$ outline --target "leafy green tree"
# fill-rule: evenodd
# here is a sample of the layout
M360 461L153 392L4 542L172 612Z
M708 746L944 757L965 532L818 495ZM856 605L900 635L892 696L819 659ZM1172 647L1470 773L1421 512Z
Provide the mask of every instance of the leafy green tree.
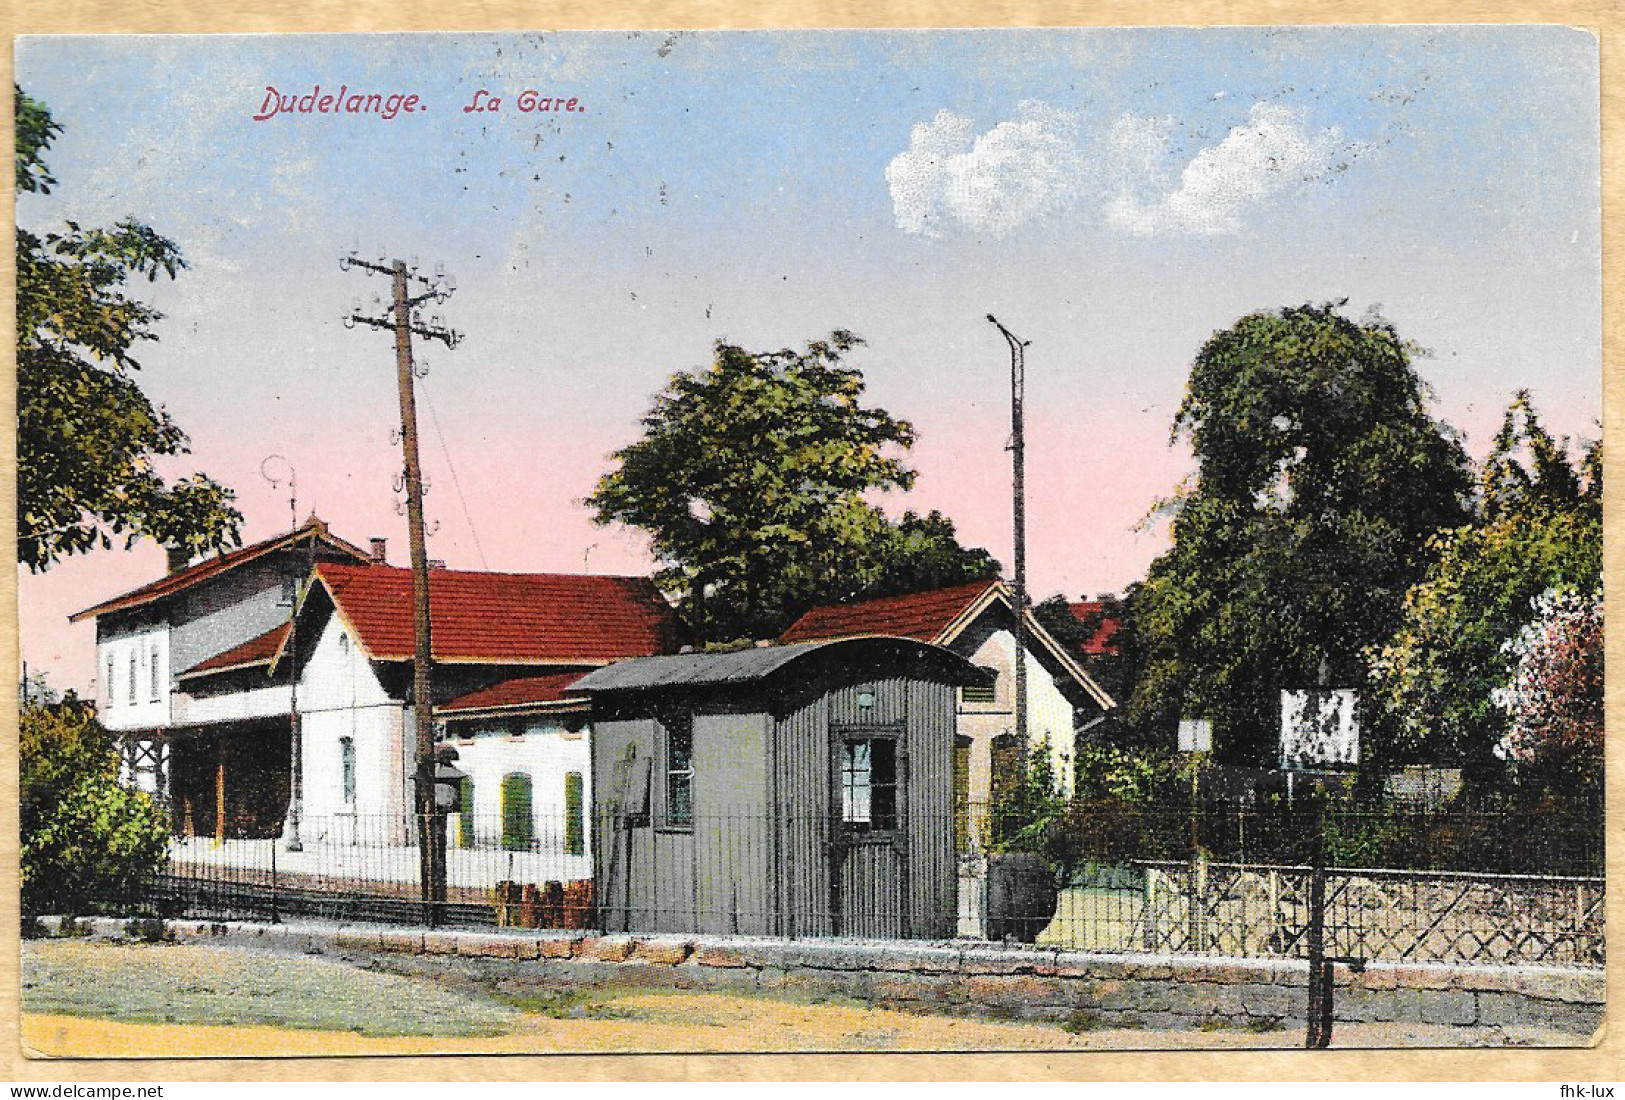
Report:
M118 761L112 738L85 706L70 702L52 706L30 706L20 712L20 851L22 911L27 914L83 912L94 905L135 904L166 857L169 833L163 814L148 795L118 783Z
M1591 446L1577 462L1542 427L1525 391L1514 399L1481 472L1478 520L1439 533L1432 541L1435 559L1404 600L1403 618L1392 636L1367 652L1377 709L1372 713L1373 749L1392 762L1420 761L1461 766L1482 781L1502 772L1494 751L1507 735L1509 717L1495 696L1512 678L1516 659L1508 646L1529 618L1531 602L1549 589L1589 594L1600 588L1602 539L1600 444Z
M1280 689L1318 683L1323 674L1339 686L1364 687L1363 650L1390 637L1400 621L1405 594L1430 561L1429 535L1460 524L1468 512L1467 457L1447 429L1430 418L1408 344L1383 320L1352 321L1337 312L1342 302L1250 314L1208 340L1197 355L1173 433L1190 441L1199 468L1173 503L1172 544L1128 596L1129 618L1144 653L1129 720L1170 737L1180 714L1205 716L1214 722L1215 750L1221 761L1265 764L1275 759Z
M133 376L140 365L131 353L138 341L153 340L161 313L123 290L133 276L173 278L186 265L174 243L134 220L126 219L109 228L85 228L69 220L62 231L40 234L17 228L18 559L34 571L44 570L61 557L110 545L113 535L123 535L127 547L145 536L195 553L236 544L241 519L231 490L198 473L169 485L154 468L154 459L188 452L188 436L142 393ZM16 177L19 192L49 193L54 184L43 155L60 129L45 106L16 88Z
M871 546L864 574L844 597L867 598L924 591L998 577L1002 571L1001 564L984 548L966 548L960 544L954 522L938 511L933 510L923 517L909 510L894 524L887 524L881 537Z
M602 477L587 502L598 524L621 523L646 531L662 567L656 579L679 598L688 629L702 643L773 636L816 603L957 581L998 569L984 551L959 548L951 522L939 514L907 514L895 525L865 497L872 492L911 487L915 475L896 454L911 446L916 436L911 424L862 403L863 375L843 360L861 341L849 332L837 331L803 349L756 353L719 341L710 367L674 375L645 418L643 438L614 453L616 467Z

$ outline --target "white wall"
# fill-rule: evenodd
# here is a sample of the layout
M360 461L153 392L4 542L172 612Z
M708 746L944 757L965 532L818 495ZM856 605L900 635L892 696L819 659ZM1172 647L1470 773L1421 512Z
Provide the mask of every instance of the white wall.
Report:
M329 618L300 676L298 701L302 724L303 833L311 840L332 839L347 840L353 835L373 844L393 841L403 818L406 769L402 754L404 705L386 694L369 661L336 615ZM355 748L355 799L352 804L344 799L341 741L350 737ZM357 830L351 835L328 835L348 829Z
M169 725L171 718L170 683L170 639L168 624L160 622L138 625L132 624L117 630L100 630L97 644L98 716L108 729L116 731L157 728ZM109 680L109 660L113 672ZM156 679L153 671L156 653ZM134 691L132 695L132 658Z
M972 739L970 801L983 803L988 799L992 739L1006 732L1014 734L1014 689L1015 647L1013 631L1007 627L969 629L949 647L978 666L995 669L999 673L993 703L959 702L958 734ZM1054 771L1066 792L1072 790L1075 710L1029 639L1026 648L1028 735L1033 745L1047 739Z
M475 844L481 847L500 847L502 842L502 809L499 798L504 776L522 772L531 778L533 830L538 851L559 866L558 872L549 876L563 880L591 877L592 830L591 825L592 787L589 732L583 723L573 732L560 718L535 715L508 719L486 719L450 723L448 738L460 754L456 766L472 778L474 789L473 823ZM565 854L565 776L572 771L581 774L583 786L583 853L577 857ZM458 847L462 823L454 816L449 829L452 847Z

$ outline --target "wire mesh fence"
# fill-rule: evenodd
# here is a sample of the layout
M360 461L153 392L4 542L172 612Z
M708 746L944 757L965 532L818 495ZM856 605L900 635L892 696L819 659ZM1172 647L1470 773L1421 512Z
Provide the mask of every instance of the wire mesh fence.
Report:
M981 829L965 828L965 811L939 821L900 811L886 822L845 820L839 806L830 815L797 817L754 810L688 814L679 822L641 815L532 807L529 816L446 817L446 900L425 906L417 833L411 819L348 817L304 821L296 851L285 837L177 837L146 904L164 915L275 920L295 916L445 925L815 937L1005 940L1089 951L1288 958L1308 958L1314 877L1321 874L1324 951L1332 955L1391 961L1602 966L1604 891L1600 841L1573 842L1583 831L1513 814L1418 812L1299 815L1242 811L1183 815L1074 807L1049 830L1020 829L980 812ZM1026 847L987 843L1000 832L1027 838Z

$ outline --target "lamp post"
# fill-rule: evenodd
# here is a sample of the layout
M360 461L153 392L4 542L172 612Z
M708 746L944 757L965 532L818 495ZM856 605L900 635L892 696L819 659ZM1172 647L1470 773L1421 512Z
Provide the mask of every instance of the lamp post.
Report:
M1027 685L1025 652L1026 576L1025 515L1025 460L1024 427L1025 349L1031 342L1021 340L990 313L986 317L1001 333L1009 345L1011 360L1011 416L1012 430L1010 446L1013 464L1013 527L1014 577L1013 581L1015 666L1014 671L1014 721L1021 768L1025 768L1029 751L1027 711Z

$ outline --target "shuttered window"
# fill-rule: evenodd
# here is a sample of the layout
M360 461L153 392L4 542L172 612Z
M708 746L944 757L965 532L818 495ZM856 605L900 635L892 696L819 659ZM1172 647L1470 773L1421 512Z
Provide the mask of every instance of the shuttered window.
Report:
M565 849L567 854L577 856L584 854L584 782L582 772L571 772L566 774L564 782L565 819L564 824Z
M529 775L522 773L511 773L502 779L501 796L502 839L504 849L512 851L529 849L532 845L534 834L532 802L532 781Z
M475 842L474 816L475 810L475 791L473 778L465 775L459 782L458 846L465 849L473 847Z
M956 852L964 852L970 847L969 814L969 788L971 744L968 740L956 739L953 751L952 767L954 840Z

